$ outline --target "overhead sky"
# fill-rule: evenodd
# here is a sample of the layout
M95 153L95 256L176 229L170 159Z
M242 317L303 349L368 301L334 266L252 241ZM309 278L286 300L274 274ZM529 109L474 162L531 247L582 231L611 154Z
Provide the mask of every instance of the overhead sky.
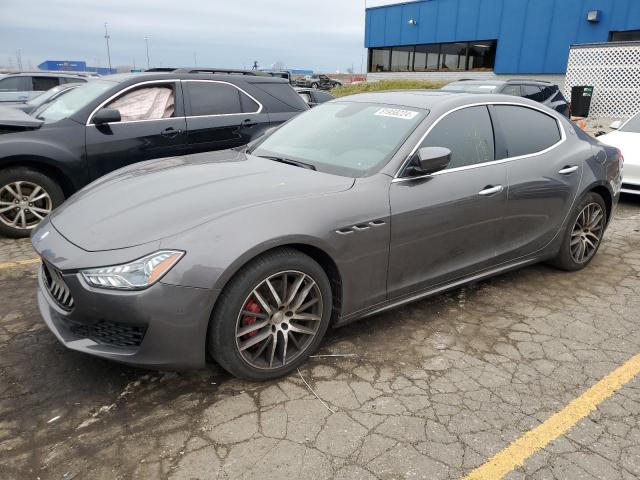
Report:
M256 59L263 68L279 62L290 68L307 68L319 71L345 71L353 66L355 71L360 71L364 55L364 14L365 0L324 0L320 1L290 0L0 0L0 66L17 65L16 51L20 49L24 69L34 67L45 60L84 60L90 65L107 66L107 56L103 23L108 22L112 66L133 65L147 67L145 37L149 37L149 56L151 66L192 66L197 60L197 65L236 68L250 68ZM367 7L395 2L399 0L366 0Z

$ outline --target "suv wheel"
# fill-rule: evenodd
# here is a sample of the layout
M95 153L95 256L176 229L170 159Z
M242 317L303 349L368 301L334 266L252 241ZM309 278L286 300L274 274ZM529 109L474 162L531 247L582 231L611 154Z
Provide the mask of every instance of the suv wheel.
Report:
M220 365L235 376L250 380L270 380L284 375L295 369L317 349L328 327L332 311L332 294L328 277L320 265L309 257L294 249L281 249L266 254L249 263L238 272L225 288L216 304L208 333L208 350Z
M16 167L0 171L0 233L13 238L28 237L33 229L58 206L64 201L64 195L59 185L48 176L36 170L25 167Z
M316 82L312 83L311 87L314 89L318 89L319 86L318 83L314 83Z

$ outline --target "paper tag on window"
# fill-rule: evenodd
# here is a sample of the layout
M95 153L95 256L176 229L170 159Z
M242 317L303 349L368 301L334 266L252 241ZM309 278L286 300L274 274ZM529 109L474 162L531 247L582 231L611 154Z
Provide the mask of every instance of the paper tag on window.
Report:
M417 112L408 110L391 108L382 108L376 111L374 115L378 116L382 116L395 118L406 119L412 119L419 114Z

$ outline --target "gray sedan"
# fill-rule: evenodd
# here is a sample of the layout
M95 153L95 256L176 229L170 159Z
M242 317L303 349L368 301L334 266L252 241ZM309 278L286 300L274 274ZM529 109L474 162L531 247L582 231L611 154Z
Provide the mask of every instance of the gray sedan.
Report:
M619 152L583 134L561 115L534 102L505 96L431 92L391 92L363 94L326 103L298 116L245 148L144 162L110 173L73 196L38 227L31 239L42 260L37 301L44 320L61 342L71 349L125 363L149 367L181 369L204 366L208 354L234 375L253 380L271 379L290 372L317 349L327 329L516 268L546 260L568 271L583 269L595 256L620 195L622 158Z

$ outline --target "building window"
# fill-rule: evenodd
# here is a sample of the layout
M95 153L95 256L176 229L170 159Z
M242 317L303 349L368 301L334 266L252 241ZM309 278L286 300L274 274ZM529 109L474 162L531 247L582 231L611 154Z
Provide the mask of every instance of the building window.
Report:
M369 72L405 72L410 71L421 72L438 71L493 70L495 61L497 41L481 41L403 46L369 49Z
M374 72L382 72L389 71L390 66L391 50L389 49L372 49L370 55L371 59L369 71Z
M413 62L414 58L414 46L409 46L407 47L393 47L391 55L391 71L399 71L401 72L412 71Z
M630 31L618 31L610 32L610 41L615 42L639 41L640 41L640 30L632 30Z

